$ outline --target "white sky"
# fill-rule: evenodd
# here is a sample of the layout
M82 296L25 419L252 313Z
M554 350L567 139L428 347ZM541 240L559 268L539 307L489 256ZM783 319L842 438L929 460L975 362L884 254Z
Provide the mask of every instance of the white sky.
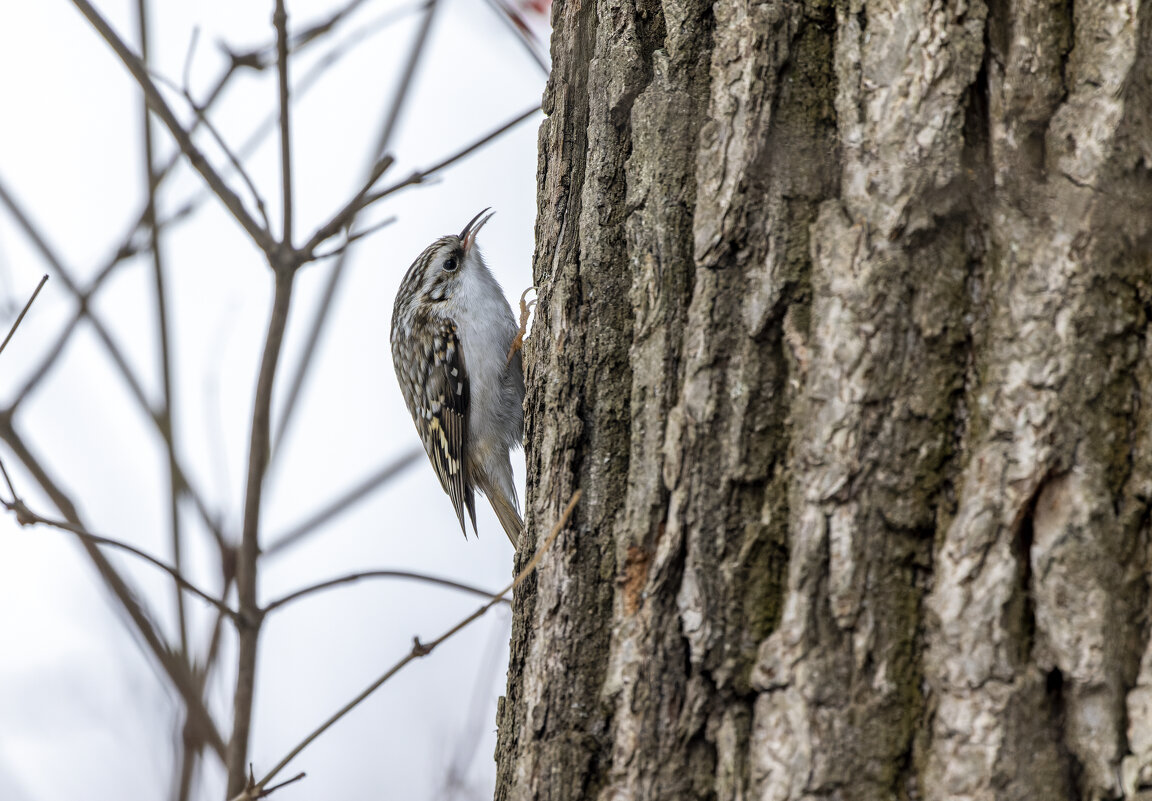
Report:
M42 527L22 529L7 514L0 517L0 800L15 801L170 798L179 705L70 534ZM396 215L398 222L362 242L350 260L305 394L264 496L265 543L418 442L395 382L387 340L394 292L409 263L434 237L456 231L483 206L497 210L479 242L510 299L530 284L538 115L428 185L403 191L366 214L369 221ZM0 12L0 175L83 286L112 253L141 208L143 182L138 92L122 65L67 0L12 4ZM283 777L305 770L309 777L276 798L411 799L492 797L495 701L504 688L509 615L499 608L426 659L407 668L301 755ZM179 454L196 487L232 534L239 528L252 396L271 295L271 272L228 214L211 200L165 238ZM263 635L251 756L260 776L299 739L409 650L413 634L429 640L477 607L474 597L412 583L370 581L316 595L269 618ZM86 323L16 418L18 430L76 503L88 527L171 561L166 464L158 439ZM343 573L374 568L409 568L496 590L511 576L512 550L486 502L478 502L479 540L465 541L429 464L420 462L298 547L262 565L261 600ZM484 0L444 0L392 149L398 159L382 186L429 165L539 101L545 77ZM420 15L410 14L353 48L293 107L297 240L302 241L355 191ZM211 85L223 63L214 45L224 39L237 51L271 39L271 2L152 3L153 69L179 83L193 27L201 30L190 77L194 95ZM94 305L153 401L161 397L150 260L138 257L121 267ZM0 405L6 406L73 312L75 302L54 275L1 359ZM0 322L5 330L46 267L7 213L0 208ZM212 120L235 147L274 106L277 88L270 73L237 79ZM283 391L329 269L323 264L300 273L278 388ZM176 640L170 578L126 556L108 552ZM214 548L190 506L182 510L189 578L212 593L220 590ZM351 32L405 3L370 0L336 34L293 63L295 78ZM247 162L279 228L278 153L274 136ZM36 512L59 516L7 448L0 449L19 491ZM224 672L213 689L212 708L227 737L235 643L229 637ZM184 166L166 185L160 203L169 210L202 187L199 177ZM97 7L135 45L135 2L104 0ZM319 0L289 2L290 25L300 28L341 4ZM442 793L447 765L460 750L467 754L467 792ZM192 648L202 655L213 614L190 598ZM194 798L221 799L224 776L213 756ZM156 127L162 159L173 149L166 134Z

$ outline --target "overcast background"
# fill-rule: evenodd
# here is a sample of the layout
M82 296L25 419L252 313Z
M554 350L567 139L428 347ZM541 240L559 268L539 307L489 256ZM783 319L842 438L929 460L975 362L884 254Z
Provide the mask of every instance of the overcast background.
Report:
M171 798L181 707L70 534L43 527L21 529L8 513L0 517L0 800L19 801ZM265 544L418 442L395 381L387 342L395 289L408 265L433 238L456 231L486 205L496 210L479 243L510 299L530 285L538 113L429 184L408 189L370 209L365 224L395 215L397 222L362 241L352 253L292 427L268 477L262 526ZM68 1L9 4L0 14L0 179L48 239L74 278L85 286L120 245L145 198L139 92L124 67ZM492 797L495 702L504 689L509 616L502 606L427 658L411 665L298 757L283 777L307 770L307 779L278 793L277 798L412 799ZM233 219L211 199L167 233L163 243L172 334L176 442L192 483L233 539L239 530L253 391L271 300L271 271ZM270 617L263 631L250 757L259 776L310 730L410 650L414 634L429 640L477 607L477 598L421 584L376 580L317 594ZM16 428L73 499L91 531L122 539L171 562L166 458L160 441L88 324L83 322L48 376L18 409ZM340 58L293 107L297 242L329 218L357 189L421 15L410 2L368 0L329 37L292 62L296 82L326 54ZM423 456L397 478L299 545L261 563L260 600L343 573L379 567L418 570L497 590L511 578L512 549L486 502L478 502L479 539L463 540L450 503ZM442 0L391 150L398 159L381 186L428 166L539 102L546 76L515 34L485 0ZM271 2L161 2L151 5L151 53L154 72L180 83L193 29L200 31L189 75L193 94L201 97L225 65L218 42L242 51L272 40ZM145 253L120 266L93 303L153 403L162 398L150 258ZM0 359L0 401L4 408L60 335L77 305L54 275ZM5 331L43 273L51 272L7 211L0 208L0 321ZM275 106L274 72L238 77L211 116L221 132L236 148ZM273 409L273 429L310 320L332 262L300 272ZM107 553L146 599L171 642L177 641L171 579L121 553ZM181 507L188 578L213 593L221 587L215 547L190 503ZM271 136L246 162L277 230L280 212L277 142ZM210 703L225 737L229 730L235 642L230 632ZM19 492L36 513L60 516L6 447L0 449ZM160 194L161 216L202 190L200 178L183 164ZM135 2L104 0L96 5L128 42L137 43ZM196 599L187 600L192 650L202 656L214 616ZM291 0L289 26L296 31L343 4L318 0ZM225 775L211 756L193 798L221 799ZM168 134L157 124L158 163L173 150ZM524 16L545 37L547 21L527 8ZM451 765L463 770L463 786L452 789ZM523 457L512 459L522 488ZM191 120L177 94L168 100Z

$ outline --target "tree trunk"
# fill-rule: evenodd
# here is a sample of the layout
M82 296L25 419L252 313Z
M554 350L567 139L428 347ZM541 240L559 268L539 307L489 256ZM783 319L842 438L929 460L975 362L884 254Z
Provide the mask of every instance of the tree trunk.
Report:
M598 2L556 4L552 75L541 133L535 327L527 351L528 535L520 559L533 551L576 487L585 493L569 526L516 600L508 694L500 714L498 799L1098 799L1138 796L1152 781L1152 659L1147 615L1152 448L1152 373L1147 346L1152 297L1152 3L944 0Z

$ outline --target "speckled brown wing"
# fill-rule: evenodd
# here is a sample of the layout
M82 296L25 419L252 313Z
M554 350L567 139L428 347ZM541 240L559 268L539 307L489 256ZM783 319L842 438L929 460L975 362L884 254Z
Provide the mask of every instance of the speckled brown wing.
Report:
M468 431L468 418L470 397L467 373L455 323L447 318L428 322L432 351L428 356L425 395L429 402L427 413L416 417L416 422L431 462L444 490L451 498L463 532L467 536L464 513L466 508L475 532L476 528L473 488L468 476L465 455Z

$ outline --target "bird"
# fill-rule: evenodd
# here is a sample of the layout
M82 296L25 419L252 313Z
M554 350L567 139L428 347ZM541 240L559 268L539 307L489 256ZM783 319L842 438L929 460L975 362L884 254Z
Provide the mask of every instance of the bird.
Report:
M522 445L524 382L521 354L514 344L520 331L510 305L476 245L477 234L494 214L488 207L472 218L458 235L442 236L427 247L414 261L403 278L394 303L390 340L394 367L404 400L439 481L451 500L466 539L465 510L477 535L474 490L480 490L488 499L513 547L517 549L523 528L509 453Z

